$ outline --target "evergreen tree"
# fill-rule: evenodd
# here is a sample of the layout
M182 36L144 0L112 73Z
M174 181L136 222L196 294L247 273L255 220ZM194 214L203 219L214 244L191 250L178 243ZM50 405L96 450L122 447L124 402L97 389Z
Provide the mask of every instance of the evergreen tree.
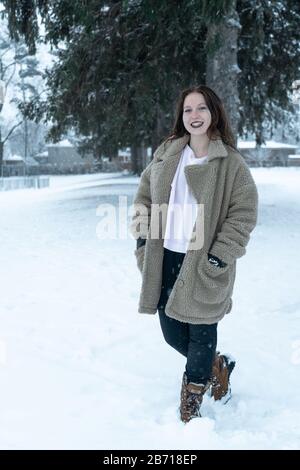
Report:
M268 0L238 0L237 9L242 27L239 39L238 60L241 71L239 79L239 94L242 105L240 110L241 114L241 119L239 123L239 135L245 135L249 132L254 133L257 143L261 145L265 140L265 135L271 131L273 127L282 122L287 111L293 112L294 110L291 98L292 84L300 75L300 2L293 0L272 1Z
M268 0L184 0L176 7L173 2L148 0L99 1L94 0L86 1L7 0L3 2L7 12L13 37L25 36L28 45L34 50L38 35L36 12L39 11L45 25L46 40L59 50L56 64L47 74L48 100L33 100L27 108L28 117L37 119L44 118L53 123L49 136L56 141L72 127L82 139L83 148L97 154L115 155L119 147L128 146L137 149L143 144L155 148L171 127L174 105L179 89L198 83L206 83L216 89L224 100L233 125L240 135L253 131L259 144L264 140L264 122L275 123L280 119L280 110L285 111L290 107L289 89L299 70L299 3L291 0L272 2ZM134 150L137 164L136 170L140 173L138 151Z

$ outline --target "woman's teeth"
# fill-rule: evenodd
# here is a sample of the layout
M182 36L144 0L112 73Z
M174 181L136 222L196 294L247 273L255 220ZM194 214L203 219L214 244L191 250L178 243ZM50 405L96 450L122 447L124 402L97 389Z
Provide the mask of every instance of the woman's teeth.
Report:
M203 124L203 122L198 122L200 121L191 123L191 127L198 128L202 126Z

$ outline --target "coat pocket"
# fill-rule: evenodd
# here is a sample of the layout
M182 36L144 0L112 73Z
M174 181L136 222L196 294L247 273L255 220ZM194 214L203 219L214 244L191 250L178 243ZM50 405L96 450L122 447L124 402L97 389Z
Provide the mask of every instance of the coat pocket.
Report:
M146 244L144 244L144 245L135 250L134 254L135 254L137 262L138 269L139 269L142 274L143 270L144 260L145 252L145 248Z
M194 288L194 296L197 301L202 303L215 304L213 303L219 304L227 300L231 296L234 280L234 265L229 264L223 268L211 264L207 258L207 254L199 261Z

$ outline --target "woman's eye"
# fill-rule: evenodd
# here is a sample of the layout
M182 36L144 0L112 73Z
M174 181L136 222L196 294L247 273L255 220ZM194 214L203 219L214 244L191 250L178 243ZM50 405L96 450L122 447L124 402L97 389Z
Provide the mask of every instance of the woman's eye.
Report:
M202 107L197 108L197 110L201 110L200 111L208 109L204 106ZM183 111L186 112L184 113L191 112L191 109L187 109Z

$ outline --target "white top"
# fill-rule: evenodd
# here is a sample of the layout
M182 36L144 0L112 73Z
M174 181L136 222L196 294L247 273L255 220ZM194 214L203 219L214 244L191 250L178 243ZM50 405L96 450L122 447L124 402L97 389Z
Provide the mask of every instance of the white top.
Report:
M197 164L200 165L206 162L207 156L196 158L194 153L188 143L183 150L175 175L173 179L167 214L166 228L164 242L164 247L174 252L186 253L190 241L197 216L198 207L197 202L190 189L187 183L184 171L185 166Z

